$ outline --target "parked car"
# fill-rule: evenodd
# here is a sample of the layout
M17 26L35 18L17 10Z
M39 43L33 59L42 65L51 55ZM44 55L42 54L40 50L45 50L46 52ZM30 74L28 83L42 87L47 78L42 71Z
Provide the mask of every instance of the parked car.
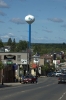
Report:
M62 73L63 72L57 71L55 74L56 77L59 77Z
M66 83L66 74L63 74L59 76L58 79L58 84L62 83Z
M53 72L49 72L47 75L47 77L51 77L55 75L54 74Z
M35 76L29 75L27 76L25 76L22 81L23 84L28 83L32 83L36 82L37 84L37 78Z
M56 72L53 72L53 76L56 76Z
M64 68L60 71L64 74L66 74L66 68Z

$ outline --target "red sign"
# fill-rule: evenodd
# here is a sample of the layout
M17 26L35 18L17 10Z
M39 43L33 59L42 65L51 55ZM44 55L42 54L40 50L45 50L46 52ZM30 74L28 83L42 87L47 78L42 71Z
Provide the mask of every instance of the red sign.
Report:
M39 66L37 64L33 63L32 66L32 68L37 68Z

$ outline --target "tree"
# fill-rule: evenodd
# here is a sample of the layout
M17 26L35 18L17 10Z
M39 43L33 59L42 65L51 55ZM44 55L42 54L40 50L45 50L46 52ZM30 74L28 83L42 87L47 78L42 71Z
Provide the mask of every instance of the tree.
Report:
M3 65L2 61L0 61L0 70L4 68L4 63Z
M4 47L2 40L0 38L0 48L3 47Z
M50 67L51 72L52 71L55 71L55 64L52 64Z
M37 44L39 45L34 45L34 53L38 52L39 53L41 54L41 49L42 49L41 45Z
M26 50L27 48L27 42L25 41L20 40L17 46L17 52L22 52L22 50Z
M15 52L16 47L16 43L14 38L13 41L11 44L11 52Z
M49 63L46 62L44 65L44 66L41 67L42 73L45 75L47 75L47 73L50 69L50 67Z
M2 61L0 61L0 68L2 76L1 75L2 84L3 86L3 73L4 63L3 65Z
M11 46L12 44L12 40L13 39L9 38L7 44L7 45Z

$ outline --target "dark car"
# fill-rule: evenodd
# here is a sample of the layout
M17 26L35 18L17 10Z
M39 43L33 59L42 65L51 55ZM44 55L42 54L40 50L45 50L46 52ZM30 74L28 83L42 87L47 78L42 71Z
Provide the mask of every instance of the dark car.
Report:
M22 81L23 84L28 83L32 83L36 82L37 84L37 80L35 76L29 75L27 76L25 76Z
M66 74L63 74L59 76L58 79L58 84L62 83L66 83Z
M49 72L47 75L47 77L51 77L55 75L54 74L53 72Z

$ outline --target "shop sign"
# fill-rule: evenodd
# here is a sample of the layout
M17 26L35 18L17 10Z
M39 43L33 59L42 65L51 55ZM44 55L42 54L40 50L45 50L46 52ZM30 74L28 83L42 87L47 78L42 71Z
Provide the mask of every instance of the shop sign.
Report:
M4 55L4 59L14 59L15 61L16 57L17 56L12 55Z
M10 59L9 61L8 59L7 64L13 64L13 63Z

